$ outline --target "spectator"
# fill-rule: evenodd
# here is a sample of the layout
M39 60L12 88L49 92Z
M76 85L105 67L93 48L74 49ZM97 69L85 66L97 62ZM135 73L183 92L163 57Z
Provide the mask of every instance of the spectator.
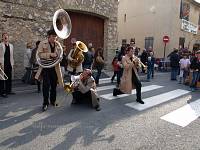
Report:
M178 54L178 50L177 49L173 49L175 50L169 55L168 56L170 57L170 61L171 73L171 80L178 80L175 78L177 78L179 67L179 61L180 59Z
M99 83L99 79L101 75L101 72L104 66L104 63L103 50L102 48L98 48L96 52L95 51L94 60L93 67L97 69L97 74L95 78L95 81L98 86Z
M185 80L188 75L189 71L190 60L187 58L187 55L183 55L183 58L179 61L180 67L180 78L179 82L181 85L183 79L183 84L185 84Z
M113 69L114 73L111 79L111 81L112 83L114 79L117 74L117 83L121 82L120 81L119 70L120 67L118 63L118 58L116 57L115 56L112 62Z
M148 58L148 54L146 50L147 49L144 49L141 55L141 61L143 64L147 64ZM142 65L142 73L145 73L145 69Z
M39 67L39 66L36 59L36 55L38 47L40 43L40 41L37 41L36 43L36 47L32 50L30 62L32 67L33 72L32 75L32 80L35 81L35 75ZM41 84L39 80L36 80L37 84L38 93L40 93L41 89Z
M93 63L94 56L93 52L94 52L92 45L92 43L89 43L88 46L88 52L84 53L82 54L84 54L83 69L91 69L92 61Z
M200 62L199 62L197 57L194 57L192 61L191 62L190 68L192 72L192 81L190 87L192 91L195 91L196 89L196 85L199 80L200 74Z
M26 71L25 72L24 76L22 77L22 81L25 83L30 83L31 75L31 59L32 47L32 43L30 42L28 42L26 46L26 49L24 55L24 67Z
M154 75L154 71L155 57L153 56L153 52L150 52L150 56L148 57L147 66L147 81L150 81L151 76L153 79Z

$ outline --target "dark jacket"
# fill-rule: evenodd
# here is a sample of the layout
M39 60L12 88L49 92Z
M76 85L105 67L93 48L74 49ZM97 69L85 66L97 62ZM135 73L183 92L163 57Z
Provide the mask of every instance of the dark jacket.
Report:
M197 60L192 60L190 67L190 69L197 70L197 68L200 72L200 62Z
M170 59L170 66L176 68L180 67L179 66L179 64L180 58L178 54L174 52L174 53L171 54Z
M145 51L143 51L141 55L141 62L146 63L148 60L148 53Z
M36 56L37 48L34 48L31 53L31 56L30 61L31 65L35 65L36 63Z
M155 60L155 56L154 58L153 56L149 58L147 62L147 65L148 69L153 68L154 68Z
M90 66L91 66L92 63L94 58L93 54L91 50L87 50L89 51L85 53L83 53L84 57L83 67L87 65Z

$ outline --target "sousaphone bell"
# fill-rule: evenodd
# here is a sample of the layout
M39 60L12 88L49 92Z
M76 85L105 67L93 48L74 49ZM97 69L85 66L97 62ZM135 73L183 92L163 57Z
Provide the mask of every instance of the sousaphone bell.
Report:
M63 9L59 9L54 13L53 20L53 27L58 37L62 39L67 39L71 33L72 27L71 20L67 12ZM44 59L40 58L38 51L37 51L36 55L36 59L39 65L43 68L49 68L53 67L59 63L62 59L63 55L63 49L60 43L56 41L55 40L56 45L58 52L57 50L57 55L56 59Z

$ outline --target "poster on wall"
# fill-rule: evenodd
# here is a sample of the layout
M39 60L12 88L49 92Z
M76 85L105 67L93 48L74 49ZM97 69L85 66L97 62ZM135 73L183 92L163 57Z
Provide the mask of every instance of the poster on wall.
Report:
M189 21L190 8L190 4L187 2L184 1L186 0L181 0L180 9L180 18L185 20Z

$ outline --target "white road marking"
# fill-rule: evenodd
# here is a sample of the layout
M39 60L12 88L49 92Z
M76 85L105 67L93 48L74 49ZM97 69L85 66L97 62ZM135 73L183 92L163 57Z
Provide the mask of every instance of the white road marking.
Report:
M161 119L162 119L171 123L178 125L182 127L184 127L188 125L193 121L197 119L199 116L200 118L200 99L199 99L195 101L182 107L167 114L161 117Z
M166 93L161 94L151 97L144 99L142 100L146 103L144 104L140 104L136 102L129 103L125 104L125 105L135 109L141 111L146 109L157 105L171 100L186 94L190 92L190 91L180 89L176 89L178 90L174 90Z
M112 89L116 88L116 85L107 85L109 86L105 86L97 87L97 92L100 91L109 90L107 89Z
M134 90L136 89L132 90L132 94L124 94L116 96L112 96L114 95L112 93L101 95L99 96L105 99L111 100L120 98L129 96L135 94L136 94L136 90ZM141 92L143 92L141 93L150 91L161 88L164 86L154 85L150 85L148 86L142 87Z

